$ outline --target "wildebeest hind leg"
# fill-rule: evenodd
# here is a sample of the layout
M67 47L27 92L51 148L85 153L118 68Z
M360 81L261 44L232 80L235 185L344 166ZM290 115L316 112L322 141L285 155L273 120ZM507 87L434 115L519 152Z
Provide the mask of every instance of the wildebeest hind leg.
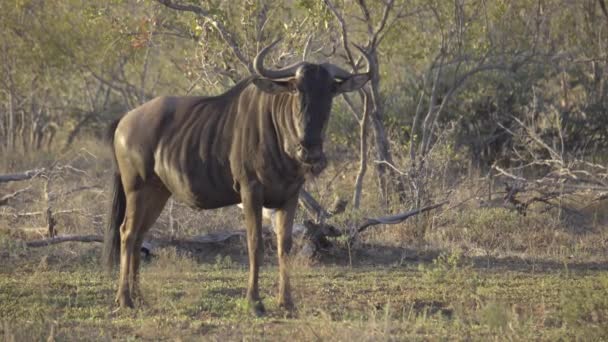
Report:
M149 184L145 184L135 189L125 186L126 202L126 207L125 220L121 227L121 242L120 273L117 300L121 307L133 307L132 295L139 263L139 250L136 246L139 240L143 240L143 235L155 221L168 197L165 190L164 196L159 196L159 187Z
M157 185L153 184L144 187L141 191L143 191L142 198L142 205L145 215L142 223L137 232L135 241L133 258L131 260L130 274L129 284L132 297L141 299L141 293L139 287L139 270L141 257L141 253L140 253L145 235L156 221L163 209L167 201L170 196L170 192L161 184Z

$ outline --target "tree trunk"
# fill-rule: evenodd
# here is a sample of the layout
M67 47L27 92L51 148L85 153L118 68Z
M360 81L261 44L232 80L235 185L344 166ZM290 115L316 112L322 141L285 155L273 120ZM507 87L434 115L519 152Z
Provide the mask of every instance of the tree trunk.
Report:
M75 139L80 133L83 128L93 119L94 119L97 114L97 113L92 111L92 112L87 113L75 126L70 132L66 141L63 148L64 151L68 149L71 146Z
M11 89L8 94L8 120L6 140L7 151L13 151L15 143L15 125L14 98L13 93Z
M364 111L363 116L360 122L360 165L355 184L355 189L353 197L353 209L358 210L360 207L360 201L362 190L363 184L363 180L367 170L367 150L368 152L367 133L369 124L370 108L368 98L369 100L369 96L365 91L363 97L364 102L363 105Z
M399 198L402 203L405 199L405 188L402 179L393 169L387 167L384 162L394 165L389 143L384 126L384 109L382 99L380 93L380 81L378 57L376 49L373 49L369 54L370 59L372 59L371 68L371 97L373 110L371 113L372 126L374 133L377 160L382 163L376 163L376 171L382 199L385 205L388 206L390 192L394 191L399 194Z

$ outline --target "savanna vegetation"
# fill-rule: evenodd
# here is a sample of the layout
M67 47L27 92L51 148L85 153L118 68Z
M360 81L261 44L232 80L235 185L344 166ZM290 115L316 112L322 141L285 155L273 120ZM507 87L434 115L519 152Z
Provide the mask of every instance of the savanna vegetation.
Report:
M7 340L345 340L608 340L608 84L608 12L604 0L340 0L241 1L139 0L62 1L12 0L0 1L0 335ZM364 91L336 98L324 146L330 163L322 175L306 183L306 191L331 214L313 218L303 205L295 221L322 219L342 234L308 254L295 250L291 260L293 293L297 309L291 313L279 308L274 298L277 292L276 246L269 230L260 287L269 313L257 319L246 308L247 253L242 238L201 246L179 243L207 233L242 230L241 210L235 206L199 213L171 199L149 236L167 244L155 246L142 269L142 297L134 310L115 311L116 275L105 274L99 264L100 244L109 204L112 158L104 137L109 123L140 104L160 95L218 95L252 72L252 59L261 47L283 36L268 65L285 65L296 60L329 61L359 73L367 68L355 44L369 54L371 79ZM356 232L366 218L385 217L440 203L444 205L402 221L378 224ZM338 198L347 202L345 210L330 210ZM48 244L65 236L79 237L80 241Z

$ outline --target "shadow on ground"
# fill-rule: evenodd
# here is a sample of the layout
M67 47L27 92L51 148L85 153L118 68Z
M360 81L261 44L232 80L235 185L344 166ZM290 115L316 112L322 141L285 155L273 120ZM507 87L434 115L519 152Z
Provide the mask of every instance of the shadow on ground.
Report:
M313 266L318 265L328 265L350 267L388 266L399 267L405 267L422 264L430 264L442 254L450 254L447 250L423 248L398 247L375 244L362 244L350 250L345 246L336 243L332 248L320 252L312 258L306 258L299 255L297 246L292 253L296 262ZM487 271L511 271L535 273L549 273L567 270L572 271L608 271L608 261L579 261L572 258L564 258L564 260L514 256L472 256L464 254L459 262ZM231 262L244 266L248 263L246 246L245 241L234 241L229 244L210 245L203 249L192 248L178 249L198 262L208 264L215 264L228 257ZM267 242L265 246L265 252L264 265L276 265L276 245ZM155 260L153 255L149 262Z

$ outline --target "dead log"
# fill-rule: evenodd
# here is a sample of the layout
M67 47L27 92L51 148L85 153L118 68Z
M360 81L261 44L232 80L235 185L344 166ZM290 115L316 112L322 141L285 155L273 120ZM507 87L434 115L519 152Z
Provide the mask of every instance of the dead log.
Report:
M147 255L151 254L156 248L175 247L193 250L203 250L215 247L224 247L228 245L240 243L244 242L246 238L246 230L227 230L208 233L208 234L181 239L153 238L147 240L142 247L142 252ZM331 242L326 238L341 236L341 231L332 226L324 224L317 224L310 220L306 220L303 225L297 225L298 227L294 232L294 239L300 250L305 250L304 254L312 256L316 254L320 250L331 247ZM29 247L43 247L68 242L83 242L87 243L94 242L103 243L103 237L99 235L62 235L49 238L26 241L25 244ZM272 244L275 240L275 234L269 230L263 230L263 239Z
M318 223L311 220L306 220L301 224L294 224L293 235L297 249L296 253L307 258L311 258L324 250L331 248L332 244L329 238L342 236L342 231L335 227L324 223ZM231 231L222 231L209 233L204 235L191 237L186 239L176 239L154 238L147 240L142 248L142 252L147 255L151 254L154 249L171 246L189 249L206 249L210 247L220 247L244 241L246 237L246 230L235 230ZM402 222L411 217L442 206L449 202L445 201L437 204L395 215L373 218L368 218L354 230L353 239L372 226L382 224L396 224ZM26 246L31 247L42 247L67 242L103 242L103 237L96 235L64 235L45 239L27 241ZM275 238L274 229L264 229L263 239L273 242ZM271 221L274 213L269 209L266 213Z
M43 239L28 241L26 242L26 246L31 247L41 247L53 245L66 242L103 242L103 237L96 235L64 235L60 236L56 236L52 238Z
M215 244L230 243L236 237L245 237L245 231L228 231L224 232L216 232L200 236L196 236L188 239L170 239L154 238L149 240L144 243L144 248L149 252L155 248L160 248L169 246L188 247L197 247L199 248ZM62 235L49 238L26 241L25 244L29 247L43 247L68 242L83 242L87 243L94 242L103 243L103 237L99 235Z
M328 212L315 200L313 196L309 194L306 190L302 189L300 192L299 201L301 205L302 205L309 215L309 216L314 218L316 222L322 223L328 218L333 216Z
M0 175L0 183L4 183L16 181L21 181L30 179L35 177L43 173L45 171L44 167L39 169L35 169L22 172L19 173L9 174Z

